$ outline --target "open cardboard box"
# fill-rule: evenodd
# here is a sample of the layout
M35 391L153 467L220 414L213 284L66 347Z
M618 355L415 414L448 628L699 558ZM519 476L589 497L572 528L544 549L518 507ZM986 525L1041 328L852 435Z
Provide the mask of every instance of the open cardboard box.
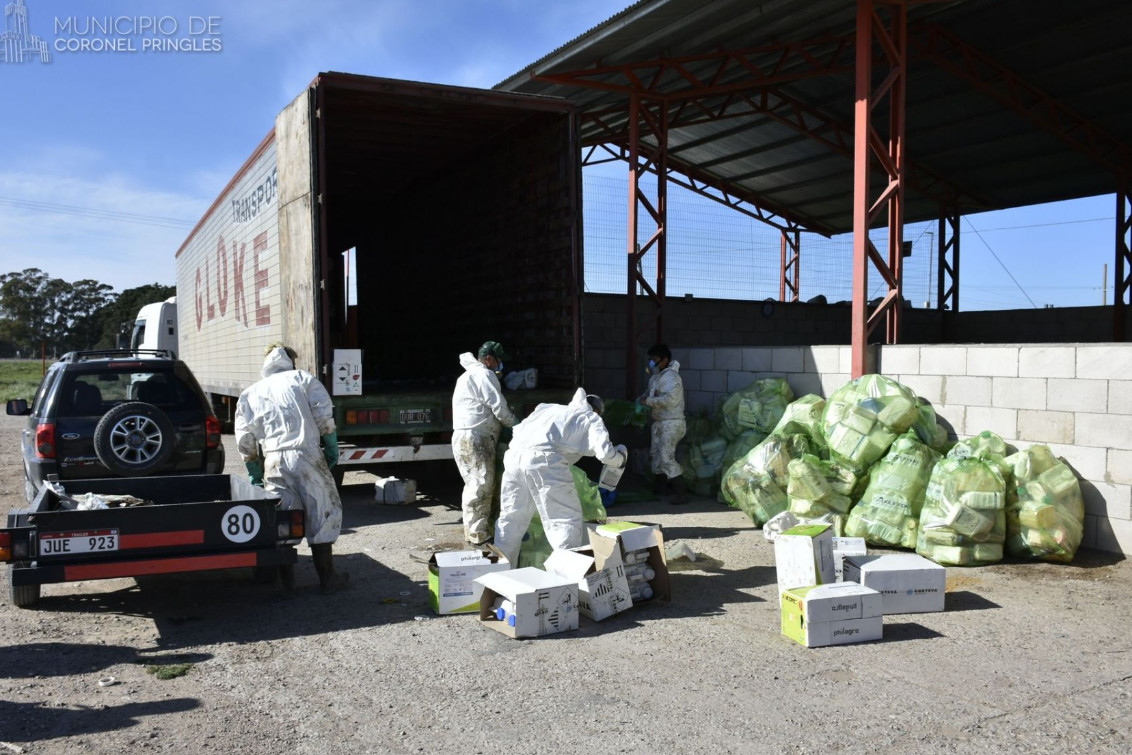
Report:
M432 554L428 562L428 580L430 605L437 614L475 613L479 610L480 598L483 588L474 581L479 576L491 572L508 570L510 565L505 556L490 544L481 549L439 552Z
M579 621L577 581L531 567L484 574L475 580L483 587L479 613L480 622L512 638L537 637L577 629ZM508 601L511 606L511 620L497 618L495 606L497 599Z
M653 600L671 601L670 584L662 533L659 525L624 522L609 522L604 524L588 524L587 528L598 568L606 568L614 559L623 565L626 552L638 550L648 550L647 564L655 573L655 577L650 582L653 592Z
M546 571L564 577L574 579L578 585L579 611L585 616L597 622L632 607L628 582L619 557L602 559L603 565L599 568L594 549L590 545L578 548L566 550L556 549L546 560L544 567Z

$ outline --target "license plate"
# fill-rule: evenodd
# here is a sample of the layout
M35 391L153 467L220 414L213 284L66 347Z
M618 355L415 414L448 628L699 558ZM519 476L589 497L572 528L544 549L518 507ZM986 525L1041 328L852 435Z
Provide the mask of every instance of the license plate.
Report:
M47 556L66 555L70 554L115 551L119 549L118 529L106 529L83 532L65 532L43 533L39 536L39 556Z
M404 424L421 423L428 424L432 422L430 408L423 410L400 410L400 423Z

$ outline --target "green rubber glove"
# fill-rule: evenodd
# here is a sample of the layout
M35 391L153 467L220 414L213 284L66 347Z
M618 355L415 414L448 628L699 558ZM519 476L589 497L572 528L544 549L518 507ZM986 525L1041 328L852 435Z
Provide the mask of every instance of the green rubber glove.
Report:
M264 467L261 459L254 459L244 462L247 471L249 475L249 480L252 485L260 487L264 487Z
M332 468L336 466L339 460L339 454L337 434L335 431L321 436L323 454L329 467Z

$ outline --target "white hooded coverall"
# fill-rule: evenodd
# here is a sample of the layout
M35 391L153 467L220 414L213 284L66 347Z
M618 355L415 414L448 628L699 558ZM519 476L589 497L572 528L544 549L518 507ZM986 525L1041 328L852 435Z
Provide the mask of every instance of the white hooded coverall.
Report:
M320 436L335 432L332 400L324 386L309 373L296 369L283 347L272 349L265 359L261 373L264 378L242 391L237 404L235 422L236 445L244 462L263 456L265 490L280 496L283 509L302 508L305 512L305 528L308 544L333 543L339 535L342 521L342 504L331 473L320 446Z
M463 481L462 505L465 539L473 544L481 544L491 538L490 517L496 474L496 446L502 426L512 427L516 420L501 392L498 379L494 372L474 357L469 351L460 355L460 362L466 371L457 379L452 400L453 433L451 442L454 458Z
M670 479L683 475L683 468L675 459L676 446L686 433L686 422L684 414L684 394L682 380L679 374L679 361L670 361L667 367L650 377L646 393L641 402L650 409L652 422L649 453L651 469L654 474L662 474Z
M504 469L501 487L501 510L495 533L495 546L505 554L512 566L517 564L521 544L536 508L540 516L548 542L555 550L585 545L583 514L570 466L584 456L594 456L603 463L621 467L625 460L625 451L612 445L603 420L588 404L585 391L579 387L569 405L541 404L514 429L512 440L504 457Z

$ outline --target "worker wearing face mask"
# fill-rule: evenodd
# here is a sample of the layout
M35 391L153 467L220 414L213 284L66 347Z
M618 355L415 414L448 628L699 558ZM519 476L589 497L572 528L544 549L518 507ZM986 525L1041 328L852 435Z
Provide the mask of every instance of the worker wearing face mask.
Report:
M666 344L658 343L647 350L649 378L647 392L637 400L643 405L649 408L652 422L649 453L651 470L655 476L654 491L661 494L669 486L673 495L672 504L684 504L687 500L683 482L683 467L675 460L676 445L685 436L684 396L682 380L679 374L679 362L672 360L671 352Z
M464 483L462 505L465 540L474 545L481 545L492 540L491 507L496 475L496 447L502 427L512 427L517 421L501 392L498 374L502 373L504 361L507 357L500 343L488 340L479 348L477 358L468 351L459 357L465 371L457 380L452 400L453 433L451 442L454 458Z

